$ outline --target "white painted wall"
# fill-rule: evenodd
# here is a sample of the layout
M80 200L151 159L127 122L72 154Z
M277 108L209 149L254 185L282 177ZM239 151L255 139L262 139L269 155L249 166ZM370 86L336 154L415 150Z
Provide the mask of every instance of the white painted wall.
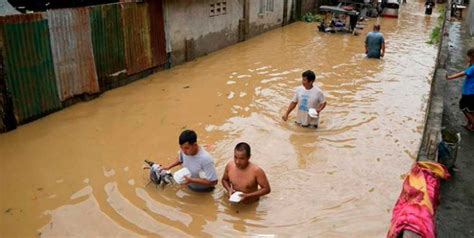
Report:
M249 11L250 15L250 24L249 35L253 36L268 30L282 25L283 20L284 0L273 0L273 11L264 11L264 13L259 12L262 1L266 10L267 0L250 0L250 7ZM291 10L291 0L289 2L289 10Z
M173 61L179 63L184 61L185 39L195 39L196 52L198 56L203 53L211 52L237 42L238 38L239 19L243 18L243 1L235 0L165 0L166 33L170 44L168 47L174 57ZM227 10L227 14L210 17L210 3L226 2Z
M193 55L197 57L233 44L237 43L239 38L239 20L243 18L244 0L164 0L165 27L167 46L167 52L171 54L173 64L178 64L185 61L186 51L186 39L194 39L194 48ZM264 0L265 11L262 15L259 12L261 0L249 0L249 36L251 37L272 29L282 26L283 20L284 0L273 0L273 11L267 11L266 6L268 0ZM210 3L226 2L227 8L226 14L210 17ZM294 0L288 0L288 21L291 17L291 10Z

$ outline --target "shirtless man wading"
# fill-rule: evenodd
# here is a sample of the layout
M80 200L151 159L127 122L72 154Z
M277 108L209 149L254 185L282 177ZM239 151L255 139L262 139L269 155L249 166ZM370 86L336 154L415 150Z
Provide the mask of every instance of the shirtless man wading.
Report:
M243 192L241 202L246 204L258 201L260 197L271 192L271 188L264 171L258 166L250 162L251 152L250 147L246 142L242 142L237 144L234 150L234 160L230 162L226 165L225 171L222 180L223 187L228 191L229 196L233 193L237 191Z

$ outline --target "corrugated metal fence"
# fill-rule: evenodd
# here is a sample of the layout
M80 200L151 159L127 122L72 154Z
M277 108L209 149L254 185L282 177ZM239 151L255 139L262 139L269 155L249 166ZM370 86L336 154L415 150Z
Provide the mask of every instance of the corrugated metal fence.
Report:
M5 120L6 114L6 110L5 112L6 106L6 87L4 77L5 79L4 72L3 53L3 47L0 47L0 132L3 132L7 130L5 123L6 119ZM0 33L0 46L3 45L3 38Z
M0 17L0 51L2 55L4 68L0 64L0 131L5 130L5 95L10 94L13 102L13 113L18 124L29 121L61 108L64 101L78 95L97 93L111 87L102 87L107 80L118 75L132 75L157 66L165 64L167 60L161 0L150 0L146 3L121 3L71 9L52 10L42 14L28 14Z
M39 117L45 114L59 109L61 105L57 92L54 69L51 51L50 38L47 20L40 14L31 14L0 18L0 27L3 38L3 56L5 63L5 76L6 90L12 95L15 117L18 123L23 123Z
M111 5L103 5L91 7L90 12L90 18L92 37L92 41L96 68L99 79L99 83L102 89L108 88L114 79L113 75L117 75L121 72L125 72L125 58L124 41L122 23L122 17L120 5L116 4Z
M147 3L149 4L150 26L151 42L152 60L152 63L154 66L166 64L167 63L166 46L165 36L164 21L163 10L163 0L151 0Z
M126 62L127 68L127 74L134 74L144 70L145 69L152 67L151 45L150 36L150 20L148 8L148 3L136 4L130 4L126 3L122 5L125 49Z
M73 9L52 10L47 12L52 47L54 65L60 100L63 101L76 95L80 95L86 93L92 94L100 92L99 88L92 47L91 34L91 30L89 20L89 12L87 8L77 8Z

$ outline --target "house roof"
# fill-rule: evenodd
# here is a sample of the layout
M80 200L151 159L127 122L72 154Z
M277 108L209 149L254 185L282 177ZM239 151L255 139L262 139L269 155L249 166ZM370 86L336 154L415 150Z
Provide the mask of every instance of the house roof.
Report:
M17 11L14 7L13 8L7 0L0 0L0 16L11 15L18 14L21 12Z

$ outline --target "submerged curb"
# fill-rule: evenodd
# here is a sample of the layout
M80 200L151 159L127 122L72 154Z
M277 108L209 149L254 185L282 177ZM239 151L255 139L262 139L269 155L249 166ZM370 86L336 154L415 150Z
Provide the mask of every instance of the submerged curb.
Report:
M444 20L441 27L442 36L438 46L438 52L435 69L431 83L430 95L428 101L425 117L425 122L422 139L420 145L417 157L416 162L423 161L428 161L437 162L437 152L438 145L441 141L442 137L441 134L444 103L441 85L438 82L445 80L447 75L446 65L449 57L449 39L448 30L451 12L450 6L452 1L448 0L446 4L446 9L444 12ZM422 236L410 231L403 231L403 238L418 238ZM435 211L432 218L435 222L435 217L436 211Z
M438 82L446 79L447 69L446 71L446 66L449 56L449 38L448 31L450 16L450 0L446 5L445 17L441 28L442 36L439 45L438 55L437 55L435 71L431 83L431 87L425 119L424 131L417 158L417 161L437 161L437 146L440 141L441 143L441 135L443 111L443 96L440 84Z

